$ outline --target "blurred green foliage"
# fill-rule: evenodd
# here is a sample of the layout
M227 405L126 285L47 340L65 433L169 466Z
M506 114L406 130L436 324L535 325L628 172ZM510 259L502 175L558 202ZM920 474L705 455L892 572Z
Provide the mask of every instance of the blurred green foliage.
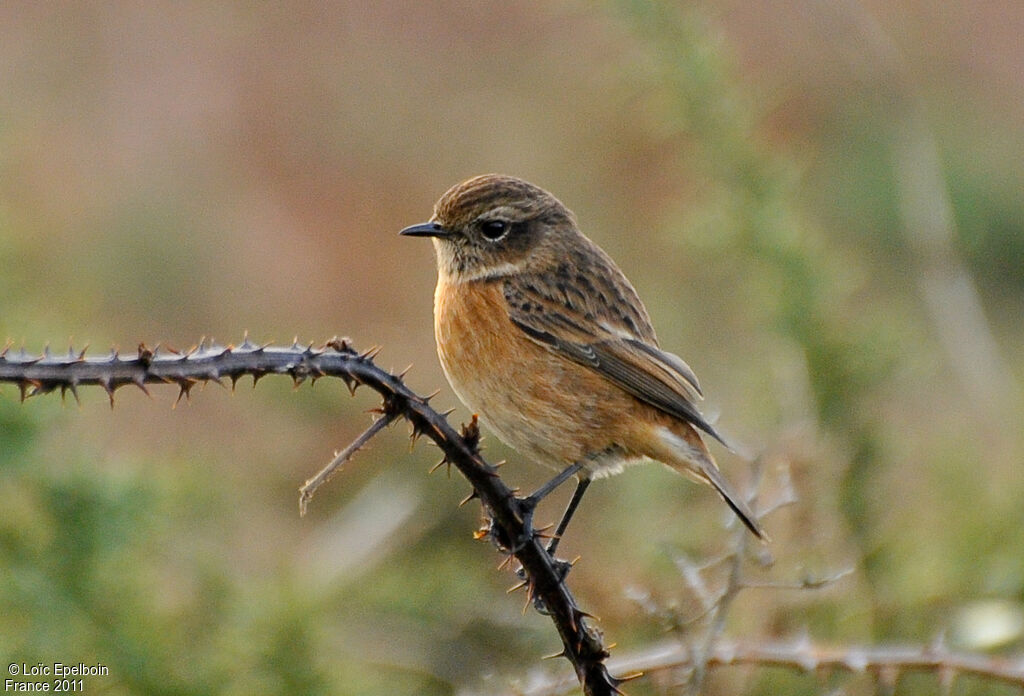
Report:
M366 10L342 4L267 12L243 6L0 9L0 328L20 346L92 342L95 350L163 341L182 348L206 333L225 341L315 339L348 333L360 347L383 342L382 366L414 365L409 384L424 394L444 384L430 345L430 253L396 237L397 229L426 218L436 195L460 178L493 169L521 175L559 194L642 290L664 345L693 364L725 429L763 457L769 494L786 469L801 500L767 519L777 561L764 577L785 580L855 566L855 574L820 592L748 591L731 610L728 631L743 638L809 636L830 644L930 642L936 634L971 635L958 610L986 597L1024 614L1021 352L1024 330L1023 134L1015 120L1021 87L977 80L1024 61L1018 44L990 36L987 65L959 46L957 17L886 15L878 20L905 54L904 75L880 68L829 8L686 5L619 1L602 5L399 5ZM88 691L113 694L449 694L478 689L497 693L559 647L549 623L503 591L517 581L488 547L470 540L478 515L459 477L425 476L436 454L423 444L410 454L400 424L383 434L319 494L305 520L296 516L296 487L363 427L374 398L330 384L298 391L271 380L230 397L211 386L173 411L169 391L120 395L112 412L98 393L61 409L54 395L20 405L16 388L0 388L0 655L16 662L103 662L112 676L88 679ZM673 560L712 557L730 542L719 500L653 466L593 486L561 550L581 557L569 582L624 655L680 630L696 605ZM1006 392L978 400L955 367L972 353L950 354L921 296L921 253L905 228L893 143L909 79L927 107L957 228L952 251L978 286L986 325L1004 358ZM774 668L714 670L705 693L875 693L871 676L804 675ZM524 490L545 478L489 437L484 450ZM897 693L934 694L937 677L901 676ZM952 694L1003 694L1009 688L963 677ZM629 685L631 694L673 693L653 676ZM1020 650L1020 632L998 645L958 642L960 649ZM659 611L642 612L628 588L648 592ZM744 462L722 453L729 478L744 480ZM973 104L947 97L970 89Z

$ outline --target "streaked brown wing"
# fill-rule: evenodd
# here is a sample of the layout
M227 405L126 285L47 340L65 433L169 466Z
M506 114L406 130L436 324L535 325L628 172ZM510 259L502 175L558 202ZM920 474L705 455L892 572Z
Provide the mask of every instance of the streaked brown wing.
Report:
M615 268L628 293L631 307L625 310L620 306L613 309L605 304L608 293L586 293L560 290L529 274L504 278L504 295L512 323L534 340L596 372L635 397L671 415L689 422L725 444L723 439L703 417L694 404L701 395L699 384L691 369L679 358L658 348L647 315L633 289ZM623 311L633 310L628 321L622 321ZM626 293L620 285L620 295Z

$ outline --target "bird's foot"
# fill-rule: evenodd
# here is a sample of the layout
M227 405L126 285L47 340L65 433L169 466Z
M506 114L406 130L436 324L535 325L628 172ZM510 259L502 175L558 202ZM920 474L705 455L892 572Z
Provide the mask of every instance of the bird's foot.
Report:
M477 534L478 538L488 537L499 551L513 555L520 551L537 537L546 538L552 538L550 534L545 534L548 528L535 529L533 525L534 511L541 500L533 495L515 499L522 525L522 530L516 535L511 534L507 529L496 523L493 517L488 516L487 523Z

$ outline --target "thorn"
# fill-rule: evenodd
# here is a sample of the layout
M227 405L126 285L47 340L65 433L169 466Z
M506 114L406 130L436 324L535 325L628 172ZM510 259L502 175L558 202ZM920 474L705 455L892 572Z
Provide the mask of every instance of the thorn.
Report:
M43 356L29 356L22 347L18 356L18 362L23 366L27 366L34 365L40 362L44 359Z
M374 346L369 349L363 353L359 354L359 358L362 360L368 360L372 361L376 356L382 349L382 346Z
M109 377L103 376L105 377L100 378L100 385L107 393L109 399L111 410L114 406L114 391L115 387L113 387L111 381Z
M188 378L182 378L177 381L179 388L179 394L175 401L174 406L175 408L181 401L184 397L186 401L190 401L190 395L191 389L195 386L196 382L195 380Z
M440 393L442 389L438 389L433 392L429 394L422 398L422 403L426 404Z
M573 607L570 618L574 632L580 633L583 628L582 620L588 618L600 623L599 618L576 607Z
M410 434L410 444L409 451L412 452L419 439L422 435L422 431L414 425Z
M77 381L73 380L61 386L61 396L63 401L66 392L70 391L75 399L77 406L82 407L77 389Z
M575 610L570 613L569 622L570 620L570 627L575 634L579 634L581 631L581 627L579 622L579 618L575 612L579 610ZM580 647L577 645L577 649Z
M621 696L625 696L625 692L618 686L625 682L631 681L644 675L644 672L636 672L621 678L617 678L610 675L607 675L611 682L610 686L614 694Z
M413 365L411 362L407 367L398 374L397 377L399 380L403 380L404 378L409 372L412 369Z
M48 361L51 357L51 352L50 345L48 342L44 345L43 354L43 359Z
M143 375L137 373L132 379L133 383L148 397L152 398L151 393L145 385Z
M516 591L525 587L529 584L528 580L524 580L506 590L506 594L511 594Z
M453 413L456 409L455 408L451 408L439 414L444 418L446 418Z
M522 614L525 615L530 606L533 602L533 595L532 588L528 588L526 600L521 611Z
M350 375L343 375L342 378L344 382L350 393L354 398L356 390L359 385L358 381Z
M620 677L611 677L615 682L615 686L637 679L645 675L643 671L637 671ZM615 643L607 646L607 650L615 647ZM620 690L619 693L623 693Z
M542 657L541 660L548 660L562 658L567 657L567 654L564 649L556 653L548 655Z
M479 496L475 490L474 490L459 502L458 507L461 507L468 503L474 499L479 498Z
M436 464L431 467L428 472L428 475L433 473L443 465L448 464L449 466L449 472L450 470L450 463L445 455L437 464Z

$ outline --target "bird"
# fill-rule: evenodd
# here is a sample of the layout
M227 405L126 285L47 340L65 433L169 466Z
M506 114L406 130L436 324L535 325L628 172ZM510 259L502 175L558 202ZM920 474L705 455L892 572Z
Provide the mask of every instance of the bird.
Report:
M530 523L537 503L571 477L576 477L576 488L546 550L553 554L591 481L621 472L628 464L654 460L694 480L712 486L755 537L768 540L757 516L723 477L701 434L728 445L696 407L703 394L695 373L681 358L660 348L649 314L632 284L608 254L581 232L574 214L551 193L519 178L487 173L456 184L439 197L429 221L402 229L401 236L431 238L435 251L438 277L434 295L434 327L438 358L454 393L498 438L520 454L560 473L524 500Z

